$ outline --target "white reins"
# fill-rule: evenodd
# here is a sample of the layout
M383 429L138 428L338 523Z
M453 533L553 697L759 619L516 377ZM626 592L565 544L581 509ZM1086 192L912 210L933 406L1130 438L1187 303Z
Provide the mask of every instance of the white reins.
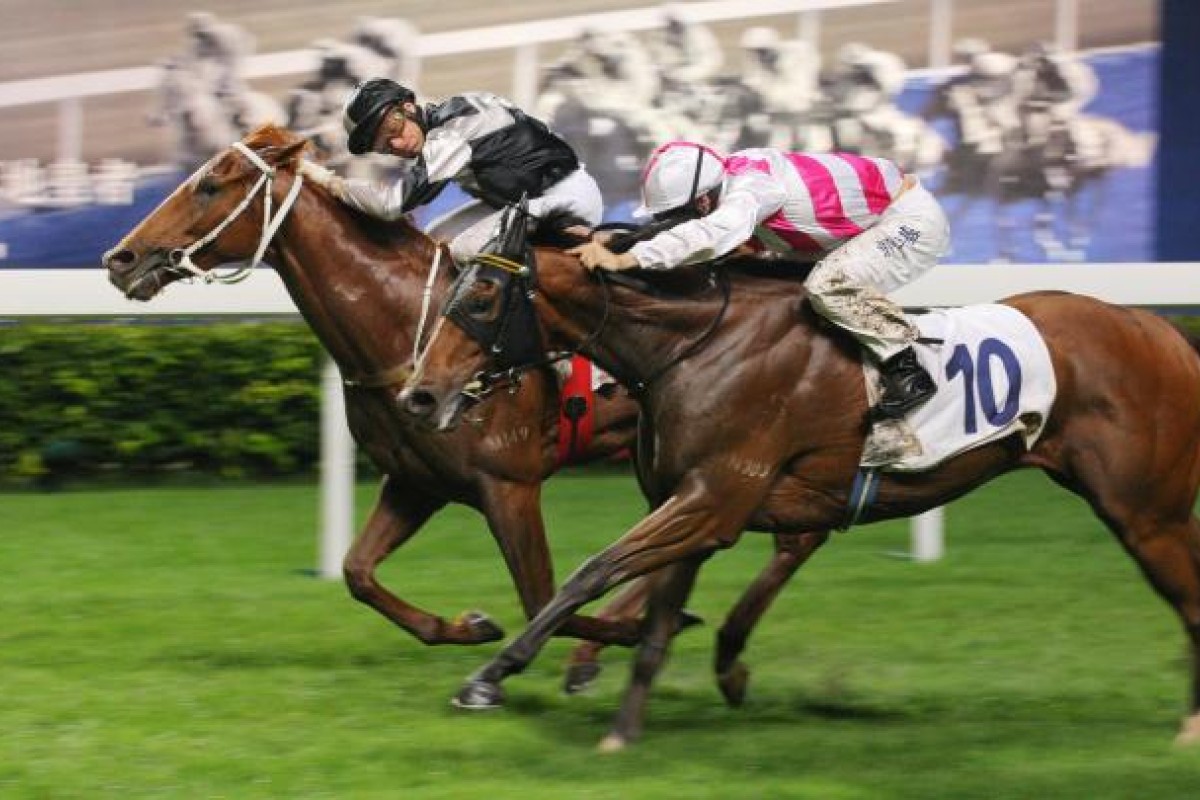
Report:
M413 346L413 361L414 369L418 368L424 356L420 346L430 307L433 287L439 268L442 252L442 247L441 243L435 243L435 255L427 277L423 293L421 310ZM433 336L426 348L426 352L431 344Z
M242 201L231 211L227 217L206 235L186 248L172 250L169 257L172 267L182 270L209 283L214 282L232 284L244 280L259 263L272 239L294 204L303 183L303 178L299 173L295 174L290 188L273 218L271 213L275 169L242 142L234 142L232 147L240 152L260 170L261 174ZM192 255L215 240L251 203L259 191L265 187L263 227L260 241L251 261L224 274L219 274L214 270L203 270L192 262Z

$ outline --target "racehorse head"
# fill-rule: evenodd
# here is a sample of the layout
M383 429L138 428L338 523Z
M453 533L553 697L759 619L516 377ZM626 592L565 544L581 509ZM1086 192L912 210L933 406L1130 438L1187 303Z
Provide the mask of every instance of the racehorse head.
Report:
M219 265L240 262L256 265L296 197L303 180L294 174L294 166L308 142L281 128L267 124L210 159L102 258L111 282L129 298L146 301L172 282L188 276L233 283L247 275L249 267L240 268L231 275L218 275L214 271ZM276 197L276 183L290 186L282 199Z
M403 406L411 415L442 431L453 428L464 410L504 385L516 388L523 373L533 367L546 365L554 360L545 356L544 338L532 303L537 286L532 258L527 266L499 255L481 254L469 264L452 286L439 324L417 362L417 368L400 397Z

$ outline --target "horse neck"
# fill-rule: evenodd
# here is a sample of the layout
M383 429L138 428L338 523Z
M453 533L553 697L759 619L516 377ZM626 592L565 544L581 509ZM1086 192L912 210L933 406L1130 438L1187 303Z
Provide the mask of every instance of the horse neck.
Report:
M553 338L567 350L585 344L585 355L630 388L647 385L676 359L689 344L704 335L720 308L716 292L705 293L706 300L670 302L639 295L631 290L609 285L607 289L597 280L587 275L574 258L561 256L561 264L549 259L539 266L539 289L545 302L540 311L541 318Z
M378 375L410 362L426 282L436 251L436 244L413 227L410 236L371 241L364 234L359 220L320 190L304 189L273 244L276 268L302 315L345 375L360 378ZM448 287L449 256L442 257L433 297L440 297Z

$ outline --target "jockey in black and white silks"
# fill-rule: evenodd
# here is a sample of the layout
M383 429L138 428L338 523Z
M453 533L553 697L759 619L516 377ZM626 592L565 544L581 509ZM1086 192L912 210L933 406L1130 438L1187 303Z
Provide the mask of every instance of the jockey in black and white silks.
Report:
M412 91L388 78L374 78L357 86L346 101L343 117L351 154L359 155L370 152L399 156L408 162L401 178L389 185L346 179L306 162L303 172L347 204L378 219L391 220L432 201L451 180L493 211L454 237L449 246L459 264L471 259L493 237L504 205L529 195L529 212L537 217L553 210L567 210L594 226L602 219L603 203L599 187L577 158L571 146L542 123L499 96L484 92L463 93L420 107Z

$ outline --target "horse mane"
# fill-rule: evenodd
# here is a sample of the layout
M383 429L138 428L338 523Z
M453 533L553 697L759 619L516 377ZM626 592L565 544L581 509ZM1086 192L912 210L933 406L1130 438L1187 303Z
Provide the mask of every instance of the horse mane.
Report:
M532 225L529 236L529 243L534 246L545 246L565 249L586 243L590 239L565 229L575 226L591 229L591 225L585 220L567 209L555 208L536 218L531 218Z
M252 149L282 148L306 140L301 136L281 126L271 123L264 123L246 135L243 140L246 145Z

